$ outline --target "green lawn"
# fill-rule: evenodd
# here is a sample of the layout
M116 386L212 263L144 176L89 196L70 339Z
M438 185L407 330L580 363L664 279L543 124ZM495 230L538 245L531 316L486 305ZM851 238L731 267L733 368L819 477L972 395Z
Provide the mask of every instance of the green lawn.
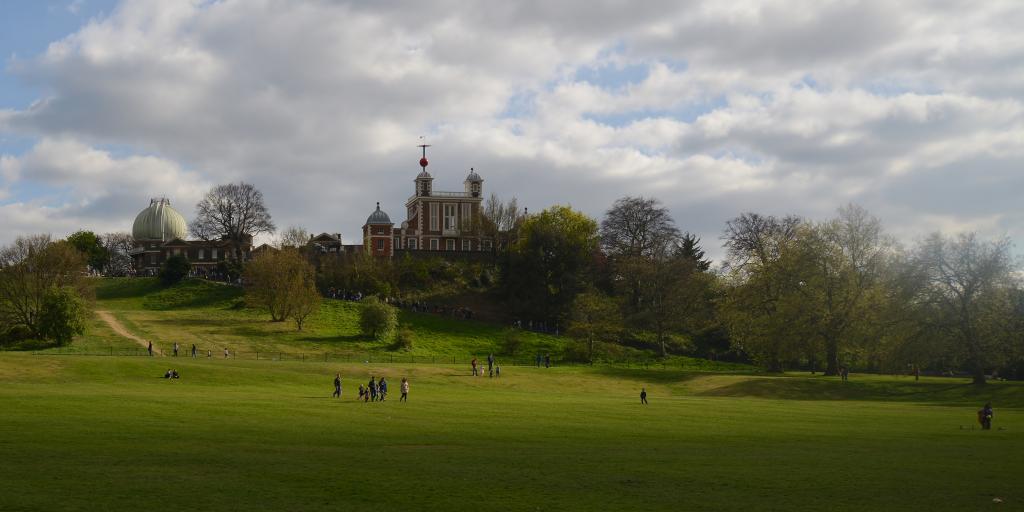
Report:
M559 368L505 367L501 379L471 378L465 366L336 364L212 359L68 356L2 353L0 363L0 510L473 510L985 510L999 496L1004 510L1024 509L1020 483L1024 473L1024 386L997 382L980 391L959 380L853 376L847 384L823 377L738 375L616 368ZM356 385L372 375L386 375L395 391L402 375L412 378L411 402L359 403L354 398ZM997 431L970 430L977 407L987 398L995 401ZM345 399L330 399L330 379L339 370L345 379ZM650 391L650 406L640 406L636 395L642 385ZM159 378L169 366L184 375L178 382Z
M213 350L213 358L79 355L135 353L140 348L97 317L70 347L36 352L0 352L0 510L555 510L1023 510L1024 384L999 382L979 388L957 379L853 375L850 382L803 374L764 376L748 367L681 358L643 368L608 365L543 368L516 365L504 354L501 379L470 378L468 365L442 363L498 350L503 326L403 312L400 320L416 335L414 350L397 352L357 333L358 303L327 301L302 333L247 306L239 289L193 280L167 290L144 278L98 282L96 309L110 312L126 329L169 353L172 342ZM412 378L411 402L358 403L354 391L372 375L387 375L395 392L403 375ZM526 355L548 350L557 358L568 342L563 338L524 332ZM974 412L988 399L995 403L997 431L974 430ZM345 399L330 399L332 375L340 370L345 380ZM175 382L159 378L171 366L184 376ZM639 388L649 390L650 406L638 405ZM223 360L224 346L242 357Z

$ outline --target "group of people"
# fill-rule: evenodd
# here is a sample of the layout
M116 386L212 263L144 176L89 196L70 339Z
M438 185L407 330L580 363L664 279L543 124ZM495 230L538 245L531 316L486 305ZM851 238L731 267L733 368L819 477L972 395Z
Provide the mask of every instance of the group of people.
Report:
M173 357L178 357L180 348L179 344L176 341L173 345L173 351L172 353ZM192 358L198 358L198 349L196 345L192 344L190 354ZM152 341L148 341L147 350L149 356L154 356L154 350ZM223 352L225 360L230 357L230 352L228 348L224 348ZM212 351L208 349L206 356L208 358L212 358Z
M384 402L388 393L388 384L385 377L382 376L379 381L372 375L370 380L366 385L360 384L358 390L358 399L365 402L374 401L379 401ZM408 395L410 386L408 378L403 377L400 384L400 402L407 402ZM342 394L342 380L339 372L334 379L334 392L331 397L337 398L341 398Z
M496 363L493 353L488 355L487 360L489 378L500 377L500 367ZM482 368L478 368L478 360L474 357L471 362L472 376L482 376Z
M165 374L164 377L166 379L178 379L181 377L176 369L168 369Z

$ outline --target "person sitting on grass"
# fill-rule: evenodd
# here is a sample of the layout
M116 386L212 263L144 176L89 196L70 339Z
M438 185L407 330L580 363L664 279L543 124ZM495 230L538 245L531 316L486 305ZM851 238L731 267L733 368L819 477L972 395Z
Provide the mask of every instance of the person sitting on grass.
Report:
M178 372L176 371L178 370L172 370L172 379L177 379L180 377Z
M166 379L170 379L172 376L172 371L173 370L169 369L165 372L164 378Z
M992 407L990 402L985 404L985 405L982 409L978 411L978 420L983 430L990 430L991 428L992 419L994 415Z

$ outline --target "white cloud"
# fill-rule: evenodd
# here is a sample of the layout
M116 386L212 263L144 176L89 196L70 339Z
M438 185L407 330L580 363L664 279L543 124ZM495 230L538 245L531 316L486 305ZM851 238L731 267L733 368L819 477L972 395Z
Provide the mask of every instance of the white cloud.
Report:
M301 224L313 231L340 231L351 241L377 199L398 220L417 168L416 137L427 134L438 189L458 189L470 165L482 173L488 190L519 198L533 209L567 201L597 217L618 195L653 194L670 206L684 229L700 233L712 255L724 220L748 210L822 217L853 200L877 212L900 234L968 226L1020 235L1021 208L1009 200L1020 181L1010 169L1019 168L1024 147L1024 42L1014 21L1024 16L1024 5L1013 1L980 4L782 1L762 2L526 2L498 5L439 0L413 6L382 3L300 3L272 1L176 2L126 1L107 18L94 20L34 59L11 62L12 71L52 91L24 111L0 110L0 131L40 138L34 149L0 163L10 200L20 208L23 228L120 221L125 227L149 195L169 194L185 214L209 184L244 179L262 188L279 225ZM50 187L54 197L21 197L26 183ZM645 69L621 84L609 76ZM578 79L579 70L593 71L587 80Z

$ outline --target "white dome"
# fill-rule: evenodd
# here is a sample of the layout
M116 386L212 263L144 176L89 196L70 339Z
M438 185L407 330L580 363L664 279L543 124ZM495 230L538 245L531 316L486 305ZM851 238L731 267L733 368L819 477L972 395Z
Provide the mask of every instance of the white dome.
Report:
M187 224L183 216L170 206L168 199L151 200L150 206L139 213L134 222L131 235L137 240L155 240L168 241L178 238L184 239L187 235Z

